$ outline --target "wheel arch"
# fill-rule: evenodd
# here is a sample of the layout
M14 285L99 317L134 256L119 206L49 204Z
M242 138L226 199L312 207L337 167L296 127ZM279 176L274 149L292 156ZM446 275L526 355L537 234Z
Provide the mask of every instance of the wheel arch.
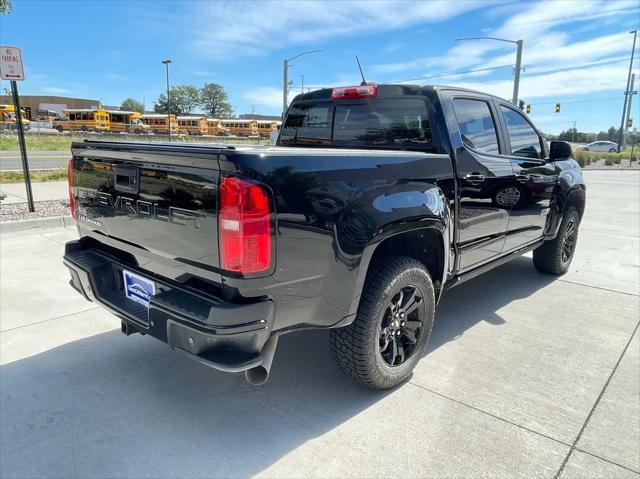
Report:
M387 257L396 256L405 256L415 259L424 265L433 280L436 303L440 298L446 279L449 263L449 251L447 247L448 228L442 219L429 219L409 229L405 224L403 229L396 225L391 227L368 246L365 250L359 270L354 297L350 309L350 314L356 314L366 279L375 263Z

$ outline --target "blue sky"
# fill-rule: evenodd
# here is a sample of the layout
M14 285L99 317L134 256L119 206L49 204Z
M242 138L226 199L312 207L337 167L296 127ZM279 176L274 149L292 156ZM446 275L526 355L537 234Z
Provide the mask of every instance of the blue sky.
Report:
M628 30L639 28L640 11L638 1L457 1L408 2L386 1L265 1L251 2L158 1L56 1L13 0L13 12L0 18L0 44L22 47L27 79L20 86L22 94L52 94L100 99L107 105L119 104L126 96L144 100L149 110L165 86L163 58L172 58L171 83L201 85L209 81L223 84L236 113L279 114L281 109L282 61L306 50L323 49L321 53L304 56L291 63L292 95L300 91L302 74L306 88L359 83L354 54L363 62L368 80L381 83L420 78L411 82L466 86L511 98L515 45L491 41L455 42L454 38L464 36L494 36L524 41L523 66L520 97L532 105L532 118L546 132L555 133L572 126L575 120L580 131L595 131L619 124L633 35ZM638 95L632 115L640 123ZM556 101L562 103L561 114L553 112ZM469 73L443 76L437 75L483 69ZM9 86L3 81L0 90Z

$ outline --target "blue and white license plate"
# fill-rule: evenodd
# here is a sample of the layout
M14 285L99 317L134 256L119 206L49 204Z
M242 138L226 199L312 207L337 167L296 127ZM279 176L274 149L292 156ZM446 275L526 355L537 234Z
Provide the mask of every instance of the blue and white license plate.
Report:
M151 297L155 294L155 284L151 281L136 274L125 270L123 270L124 287L126 296L129 299L143 305L148 308Z

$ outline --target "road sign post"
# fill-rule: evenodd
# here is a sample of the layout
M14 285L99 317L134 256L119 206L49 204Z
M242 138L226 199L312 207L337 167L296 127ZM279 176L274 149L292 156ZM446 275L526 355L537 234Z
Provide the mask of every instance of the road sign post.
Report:
M24 127L22 119L22 112L19 101L19 95L17 87L17 81L24 81L24 71L20 49L16 47L4 46L0 46L0 78L4 80L9 80L11 87L15 111L15 113L22 164L29 212L35 212L29 171L26 145L24 134Z

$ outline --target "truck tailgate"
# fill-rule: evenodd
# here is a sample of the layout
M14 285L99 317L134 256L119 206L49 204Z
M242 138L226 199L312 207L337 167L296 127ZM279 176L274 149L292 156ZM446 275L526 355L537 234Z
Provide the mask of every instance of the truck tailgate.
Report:
M136 265L181 281L186 281L190 276L204 277L217 281L219 277L218 233L217 224L217 194L219 175L218 155L222 147L207 145L173 145L146 143L85 142L72 145L74 183L78 214L78 226L81 236L101 247L128 254L130 261Z

